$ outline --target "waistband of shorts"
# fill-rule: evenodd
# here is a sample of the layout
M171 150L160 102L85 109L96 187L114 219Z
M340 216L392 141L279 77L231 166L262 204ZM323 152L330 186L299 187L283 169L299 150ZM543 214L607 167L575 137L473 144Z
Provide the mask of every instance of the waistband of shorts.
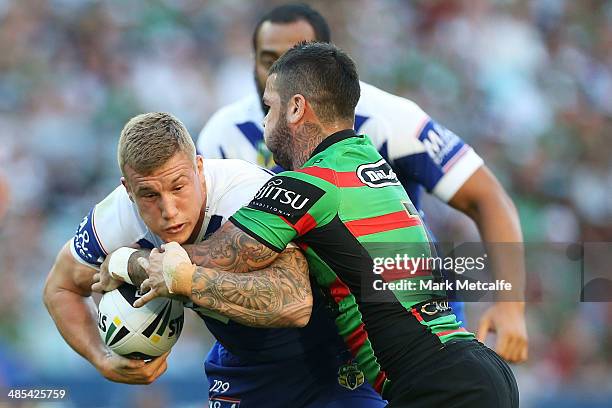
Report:
M351 359L350 351L342 349L335 349L332 347L320 349L313 349L299 354L287 356L275 356L259 355L253 354L252 356L235 353L224 347L221 343L217 342L213 347L209 353L206 360L208 361L212 360L225 366L232 367L264 366L271 365L277 366L282 365L288 366L307 363L311 366L313 362L318 362L323 366L327 366L336 364L340 365Z

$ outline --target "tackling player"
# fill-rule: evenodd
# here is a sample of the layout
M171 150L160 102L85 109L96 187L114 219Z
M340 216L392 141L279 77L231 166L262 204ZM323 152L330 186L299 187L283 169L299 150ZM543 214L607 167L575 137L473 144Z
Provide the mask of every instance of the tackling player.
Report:
M374 279L372 249L386 243L414 243L415 247L406 246L411 256L426 256L429 249L428 237L419 216L412 212L409 198L391 169L368 138L353 131L355 108L361 92L354 61L330 43L307 43L297 45L280 57L271 67L262 101L269 109L264 121L266 143L278 164L293 171L282 172L264 185L247 206L242 207L221 229L204 242L188 247L189 254L176 243L167 245L164 253L153 252L148 267L149 277L141 286L147 293L134 303L141 306L157 296L188 295L195 303L206 304L211 293L209 284L214 266L239 259L234 268L256 269L270 264L292 240L305 251L311 274L336 305L336 325L364 375L390 402L389 407L438 407L447 405L460 408L518 408L518 391L515 379L507 364L494 352L475 340L473 335L462 328L447 305L444 292L418 287L404 291L393 291L383 300L366 299L367 289ZM423 269L401 278L403 282L433 281L433 271ZM220 246L224 248L223 254L214 249ZM385 371L391 383L385 383Z
M379 152L390 164L418 211L423 187L444 202L468 215L476 224L485 243L522 242L520 223L513 203L495 177L487 168L480 157L454 133L432 119L412 101L388 93L361 81L361 97L355 111L355 130L369 136ZM287 50L300 41L330 41L330 30L324 18L309 6L297 4L276 7L260 19L253 34L253 47L255 55L255 81L258 92L223 108L213 115L200 134L197 144L198 151L206 157L223 158L239 158L271 168L275 165L264 141L261 125L265 108L261 104L269 67ZM489 330L498 332L496 351L509 362L526 361L528 349L523 302L516 302L518 295L512 295L511 301L500 301L490 308L481 319L478 330L479 340L483 341ZM497 278L512 282L515 287L521 287L524 279L523 251L517 246L505 245L502 251L499 246L489 245L487 250ZM453 308L459 319L463 320L461 303L454 303Z
M127 282L138 281L138 277L126 271L125 264L135 249L125 248L112 252L123 246L158 247L169 241L188 243L199 242L223 225L234 212L251 199L260 186L271 178L269 172L253 164L239 160L204 160L196 154L192 139L180 121L167 113L150 113L135 117L126 124L119 140L118 159L123 176L122 184L93 208L81 223L75 236L62 249L48 277L44 292L44 301L60 332L71 347L89 361L109 380L128 383L150 383L165 371L167 354L148 363L124 358L110 351L101 340L96 327L95 309L90 297L93 281L98 290L110 290L118 286L118 281L99 282L96 269L102 264ZM318 302L313 303L320 295L311 291L306 263L299 250L288 248L270 266L256 272L232 273L212 269L208 287L211 292L203 305L188 304L200 315L222 346L217 343L211 351L205 364L211 386L219 371L223 372L223 387L211 388L210 399L216 406L267 407L381 407L385 404L369 384L353 384L353 390L338 384L338 370L345 366L349 357L325 308ZM283 327L285 329L264 329L246 326Z

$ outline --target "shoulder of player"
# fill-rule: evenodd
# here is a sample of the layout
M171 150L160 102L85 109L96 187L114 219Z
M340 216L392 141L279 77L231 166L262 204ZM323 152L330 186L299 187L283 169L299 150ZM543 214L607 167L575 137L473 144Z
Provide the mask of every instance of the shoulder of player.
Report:
M229 190L242 186L248 186L253 185L257 188L274 175L272 172L257 165L241 159L205 159L204 165L207 176L207 181L213 184L206 187L209 189L214 189L216 195L220 195Z
M321 162L313 166L306 166L297 170L280 172L273 180L277 178L288 179L289 184L295 187L295 188L307 190L313 188L323 190L327 193L328 196L336 194L340 186L339 178L337 172L332 166L328 166L328 163Z
M236 124L244 122L261 120L263 116L258 100L257 94L253 93L231 104L225 106L216 111L208 120L200 134L201 135L213 131L211 136L224 137L228 135L218 132L218 130L227 130L235 127Z
M134 203L131 200L124 186L119 185L108 195L94 207L94 217L99 220L96 223L96 228L107 228L107 226L98 225L100 220L116 220L112 223L112 228L107 229L119 234L124 233L128 239L132 239L146 233L146 227L137 210Z
M361 96L356 109L356 114L372 118L378 117L396 119L407 118L421 120L429 116L412 100L396 95L390 93L364 82L360 82L361 88Z
M102 258L122 246L128 246L137 243L146 236L148 230L129 197L124 187L120 185L90 210L78 227L75 235L72 240L71 252L79 262L89 265L99 265Z
M106 212L117 212L123 209L130 207L132 203L126 190L123 185L119 185L110 193L103 199L94 206L97 212L103 211Z
M240 159L205 159L204 164L212 174L221 174L224 176L232 175L231 176L257 175L267 175L269 176L274 175L270 171L248 161Z

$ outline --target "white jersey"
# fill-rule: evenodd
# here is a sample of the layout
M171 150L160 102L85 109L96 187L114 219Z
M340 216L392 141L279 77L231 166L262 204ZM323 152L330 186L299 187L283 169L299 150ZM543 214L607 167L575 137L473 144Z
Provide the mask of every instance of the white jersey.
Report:
M118 186L114 191L91 209L88 215L84 218L71 242L71 252L76 260L89 266L98 267L107 255L119 248L136 244L143 248L159 247L164 242L149 230L138 213L136 205L132 202L123 186ZM250 163L240 160L227 160L205 159L204 164L204 175L206 183L206 208L204 221L198 235L197 242L202 240L221 226L236 211L248 203L258 190L272 176L269 171Z
M420 185L445 202L449 201L470 176L483 164L482 159L454 133L433 121L420 107L410 100L390 94L371 85L361 82L361 97L356 108L355 129L358 133L367 135L382 155L392 166L416 207L420 207ZM262 126L263 114L258 94L254 93L244 99L222 108L212 116L200 134L197 143L198 151L208 158L239 158L270 168L277 172L282 169L274 166L271 156L264 143Z

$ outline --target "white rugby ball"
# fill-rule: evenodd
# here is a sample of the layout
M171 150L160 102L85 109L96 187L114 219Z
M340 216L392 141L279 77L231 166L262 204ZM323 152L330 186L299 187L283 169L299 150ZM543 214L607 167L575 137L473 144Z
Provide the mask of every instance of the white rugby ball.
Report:
M178 339L182 330L184 319L183 302L161 297L154 299L141 308L133 308L133 303L141 296L134 285L124 284L118 288L104 294L98 306L98 328L101 336L106 345L117 354L136 359L148 359L156 357L171 349Z

